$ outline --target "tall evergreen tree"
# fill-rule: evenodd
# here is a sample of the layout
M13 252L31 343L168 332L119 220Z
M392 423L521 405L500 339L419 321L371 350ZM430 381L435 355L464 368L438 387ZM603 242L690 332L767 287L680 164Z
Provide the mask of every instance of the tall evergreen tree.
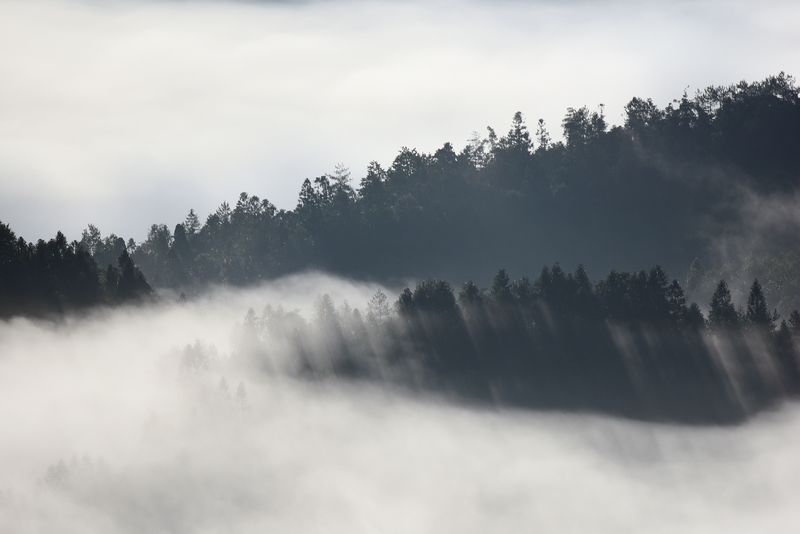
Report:
M115 296L116 300L120 302L137 301L152 295L152 289L149 285L140 271L134 264L127 252L123 251L118 260L119 277Z
M675 323L679 323L683 321L688 311L686 305L686 299L683 290L677 280L673 280L672 282L666 290L666 295L669 313L670 316Z
M195 212L194 209L190 209L186 217L184 222L184 226L188 235L191 236L195 235L200 230L201 226L199 218Z
M759 327L773 329L773 318L768 309L765 297L760 284L756 278L751 287L747 302L747 306L745 318L749 324Z
M726 282L722 279L717 286L710 303L709 320L710 326L716 329L731 328L738 326L739 320L739 315L732 302L731 294Z
M505 269L500 269L494 278L491 290L492 297L497 301L510 301L512 297L511 282L509 277Z

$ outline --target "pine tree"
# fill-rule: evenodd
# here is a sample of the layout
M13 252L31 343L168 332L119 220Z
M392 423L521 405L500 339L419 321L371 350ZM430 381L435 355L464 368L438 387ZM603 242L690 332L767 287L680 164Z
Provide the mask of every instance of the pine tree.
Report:
M296 211L298 215L304 219L306 219L320 207L320 201L318 193L312 185L310 180L307 177L302 184L298 200Z
M390 316L390 309L387 296L380 290L369 300L367 307L368 309L368 317L372 320L380 324L388 320Z
M120 302L139 300L152 294L152 289L147 282L142 274L132 261L126 250L123 251L118 260L119 274L115 297Z
M575 310L578 316L593 318L597 316L600 311L592 283L583 265L579 265L576 270L573 276L573 281L575 288Z
M458 298L460 305L464 306L477 305L481 303L482 298L480 289L474 282L470 280L463 285Z
M412 313L414 309L413 295L410 289L407 286L401 293L396 304L396 307L399 315L403 315L406 316Z
M184 224L185 230L189 237L195 234L200 230L201 226L199 219L194 209L190 209L185 219Z
M699 330L704 328L706 324L706 321L699 307L696 303L692 303L687 309L683 319L683 324L690 329Z
M544 119L538 119L537 128L535 135L536 139L538 145L536 149L537 152L541 151L545 151L550 148L551 141L551 137L546 127Z
M739 322L739 316L732 302L731 295L725 280L720 280L710 302L709 325L716 329L736 327Z
M687 312L685 295L680 285L677 280L673 280L672 282L666 290L666 295L670 318L676 323L682 323Z
M506 136L500 142L501 148L514 150L524 152L530 152L531 146L530 136L526 126L521 112L517 111L514 115L511 128Z
M348 167L341 163L335 164L334 171L332 177L336 186L341 189L350 189L351 173Z
M773 318L768 309L766 301L760 284L757 279L752 284L748 298L745 318L749 324L762 327L773 329Z

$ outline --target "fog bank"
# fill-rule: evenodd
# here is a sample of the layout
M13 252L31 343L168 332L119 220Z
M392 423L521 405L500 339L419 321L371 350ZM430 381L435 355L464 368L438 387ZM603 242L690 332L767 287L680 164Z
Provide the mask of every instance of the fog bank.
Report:
M280 373L256 374L236 359L237 329L247 309L281 305L313 321L313 304L321 293L361 309L378 287L310 273L249 290L218 290L187 304L163 303L140 309L105 310L86 318L71 318L60 325L22 320L0 323L0 417L5 424L0 451L0 532L182 532L365 532L599 532L778 533L794 531L800 460L794 446L800 427L800 417L794 405L737 428L689 428L627 422L603 417L468 408L362 385L300 382ZM192 358L202 353L202 366Z

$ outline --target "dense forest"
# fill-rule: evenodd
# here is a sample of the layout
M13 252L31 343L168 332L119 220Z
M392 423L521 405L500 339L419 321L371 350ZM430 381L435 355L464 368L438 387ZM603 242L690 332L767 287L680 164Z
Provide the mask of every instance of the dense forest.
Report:
M108 262L103 270L99 268L90 251L74 241L69 243L61 232L48 241L40 240L36 243L27 243L23 237L17 238L9 226L0 222L0 318L16 315L54 316L66 311L84 310L96 305L135 302L149 298L152 294L152 289L123 247L112 263Z
M449 142L430 155L404 147L387 169L373 161L356 188L346 167L303 182L295 209L278 209L267 200L243 192L234 206L224 203L203 222L194 210L172 230L164 224L153 225L141 244L89 226L78 241L68 242L63 234L31 244L0 222L0 318L16 315L45 316L155 298L154 287L194 294L211 284L245 285L308 269L391 282L412 278L425 280L401 293L393 309L384 293L376 295L365 314L322 298L317 318L309 323L295 313L268 307L259 318L251 311L245 321L242 353L258 365L266 365L267 333L280 331L295 349L297 371L305 376L334 375L382 380L454 393L467 398L527 406L601 410L640 418L733 422L800 390L796 340L800 331L800 289L800 257L795 250L797 229L773 207L794 199L800 185L800 91L792 78L782 73L759 82L708 88L659 108L649 99L633 98L626 107L624 125L608 126L603 109L569 108L562 122L563 141L554 141L541 119L532 134L519 112L504 136L489 128L457 152ZM468 281L456 294L449 283L482 275L501 264L520 272L547 264L536 279L513 280L501 269L487 291ZM557 262L574 265L589 259L592 271L565 272ZM664 269L677 274L681 281L668 279ZM308 344L314 339L325 339L323 347ZM610 271L596 284L590 277ZM708 303L705 314L693 301ZM644 272L643 265L663 264Z
M173 226L153 225L143 243L122 242L114 235L103 237L97 227L89 226L80 242L102 266L113 263L125 247L153 286L179 289L188 293L209 283L247 284L306 269L318 269L354 277L390 281L437 276L453 281L479 277L500 265L520 271L555 262L572 265L584 262L596 277L612 269L638 270L659 263L685 281L687 292L705 301L720 278L729 279L733 293L745 295L748 283L757 276L782 311L800 306L800 259L793 250L798 229L793 220L779 218L781 202L792 200L800 181L800 93L793 78L782 73L759 82L707 88L690 97L687 93L661 109L651 99L634 98L626 105L623 125L609 126L602 107L594 111L586 107L568 109L561 125L564 140L554 141L542 120L530 131L521 113L515 114L510 129L502 135L489 128L485 136L477 135L459 152L448 142L430 155L404 147L387 168L374 161L356 186L346 168L303 182L295 209L279 209L267 200L244 192L233 205L225 202L203 222L192 209L184 221Z
M800 313L793 311L787 323L770 310L758 280L752 283L744 309L736 309L725 281L718 282L706 318L696 304L688 304L680 283L667 277L660 267L633 273L613 272L594 285L582 267L569 274L556 265L544 268L538 278L512 281L504 269L498 272L487 291L468 281L456 294L444 280L426 280L402 292L392 308L386 295L379 292L370 300L365 313L345 305L337 309L327 295L319 300L316 316L308 322L296 313L267 306L259 317L251 309L243 320L237 356L264 372L274 369L277 347L288 347L295 373L315 380L333 376L349 379L374 380L456 396L464 400L560 410L592 410L654 420L732 423L800 392L796 342L800 336ZM203 353L198 346L188 346L185 361L195 367L203 363Z

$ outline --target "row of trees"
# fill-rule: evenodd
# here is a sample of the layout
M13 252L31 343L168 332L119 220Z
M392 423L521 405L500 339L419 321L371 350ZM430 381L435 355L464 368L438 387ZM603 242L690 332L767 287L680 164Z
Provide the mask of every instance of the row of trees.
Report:
M34 315L39 316L57 314L67 310L78 310L101 304L113 304L134 301L151 296L152 290L141 272L134 264L123 244L115 262L100 269L90 251L76 242L69 243L61 232L48 241L40 240L36 243L28 243L21 237L17 238L9 226L0 222L0 318L16 315Z
M297 315L268 307L260 318L250 311L244 321L240 355L269 369L277 347L291 346L298 372L305 376L340 376L393 382L483 402L495 402L541 408L601 411L641 418L701 422L735 422L800 390L796 343L800 336L800 314L793 312L788 323L770 312L759 283L754 281L744 310L734 307L725 282L719 283L706 318L696 304L688 304L679 282L668 279L661 267L634 273L613 272L597 283L592 283L582 266L570 274L554 264L533 280L524 277L513 282L502 269L486 290L469 281L456 294L445 280L426 280L402 291L392 310L387 297L380 292L369 303L365 314L346 306L336 310L328 297L320 300L317 316L309 324Z
M614 268L633 269L663 261L668 270L684 273L694 257L708 255L713 240L747 227L758 214L738 211L748 191L763 195L783 195L796 189L800 175L800 93L792 77L781 74L759 82L708 88L691 97L685 94L662 109L648 99L633 98L627 106L624 125L610 127L601 109L569 108L562 123L564 141L553 141L542 120L531 134L520 112L515 114L510 129L502 136L489 127L485 136L476 135L459 152L449 142L430 154L403 147L388 168L374 161L356 186L346 168L303 182L295 209L280 210L267 200L243 193L233 205L224 203L202 222L194 210L176 226L153 225L143 243L118 243L116 236L102 238L96 228L89 227L82 241L102 266L113 261L125 246L153 285L189 289L211 282L244 284L314 267L352 276L392 279L430 276L431 272L451 280L480 276L499 262L517 269L559 261L577 263L590 257L597 274Z

